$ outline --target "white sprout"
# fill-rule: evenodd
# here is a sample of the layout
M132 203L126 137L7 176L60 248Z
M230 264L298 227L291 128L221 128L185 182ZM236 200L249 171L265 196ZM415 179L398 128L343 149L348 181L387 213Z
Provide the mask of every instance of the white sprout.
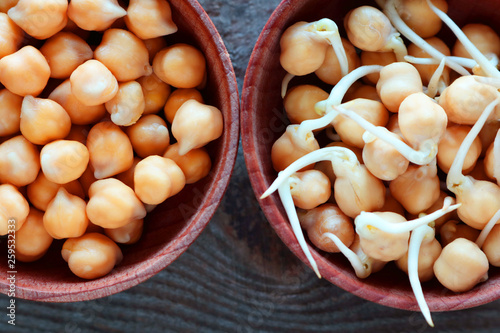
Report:
M427 89L427 95L432 98L433 98L437 95L438 91L443 90L445 89L445 85L441 78L444 69L445 63L445 58L443 58L440 64L432 76L429 82Z
M367 261L371 258L365 255L364 261L354 252L345 245L337 236L332 233L325 233L324 235L334 242L335 244L342 253L349 261L354 270L357 277L362 279L368 277L371 273L371 264Z
M475 243L481 248L483 245L486 239L490 233L493 228L497 223L500 219L500 210L498 210L488 222L481 232L477 239Z
M418 269L418 261L420 248L424 240L432 240L435 235L434 229L426 225L421 225L411 233L408 252L408 274L411 286L416 299L422 313L428 324L432 327L434 327L429 308L425 300L419 278Z
M384 6L384 12L391 21L394 26L403 35L414 44L423 50L432 57L440 61L444 57L447 65L455 71L462 75L470 75L470 73L464 68L455 62L448 58L443 54L429 44L412 30L408 27L406 23L402 20L397 11L395 5L395 0L387 0Z
M363 141L368 142L373 141L373 136L378 138L393 146L397 151L412 163L420 165L425 165L431 162L437 156L437 144L434 142L429 145L422 142L422 147L429 147L429 150L416 150L409 146L404 142L392 136L388 130L384 127L374 125L353 111L346 109L340 106L333 108L343 115L353 120L366 131L363 135Z
M447 14L442 11L432 4L430 0L427 0L427 3L433 12L450 28L457 38L463 45L464 47L485 73L487 76L491 77L500 78L500 73L497 68L493 66L491 62L487 59L467 37L463 32L451 19Z
M283 99L286 95L288 88L288 86L290 82L295 76L295 75L288 73L287 73L283 79L282 83L281 92L281 96Z
M498 130L495 139L493 143L493 159L495 163L494 164L493 176L496 180L499 185L500 185L500 130Z
M455 188L470 180L463 175L462 171L465 158L473 142L483 127L486 121L495 108L495 107L500 101L500 95L488 105L483 112L471 129L463 141L455 157L448 173L446 181L447 187L450 191L455 192Z
M357 216L355 220L356 232L361 236L368 236L370 227L373 227L385 232L393 234L403 233L412 231L420 226L429 224L437 219L461 206L461 204L450 205L452 204L454 198L448 197L444 200L442 208L430 214L410 221L395 223L387 222L386 220L374 213L366 212L362 212Z

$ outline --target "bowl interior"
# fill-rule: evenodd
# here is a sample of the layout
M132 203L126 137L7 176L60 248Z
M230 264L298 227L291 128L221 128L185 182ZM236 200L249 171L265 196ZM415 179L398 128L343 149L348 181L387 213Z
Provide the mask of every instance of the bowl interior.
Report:
M145 219L143 235L138 243L128 246L121 246L124 256L123 261L109 274L99 279L87 281L79 278L72 274L60 254L63 241L55 241L46 255L38 261L31 263L16 262L16 297L34 300L62 302L87 300L110 295L131 287L145 280L161 270L180 256L202 231L214 213L226 189L235 161L239 135L239 101L236 80L227 51L211 20L196 0L169 0L174 21L180 29L177 33L166 37L168 45L178 42L182 42L197 46L204 54L207 61L208 79L206 87L202 92L206 103L217 107L222 111L224 119L224 133L220 138L207 146L213 163L211 173L199 182L185 187L182 192L155 208ZM0 282L3 292L8 292L7 270L7 261L3 259L0 263ZM0 245L6 254L6 239L0 239Z
M286 73L281 67L279 61L280 48L279 43L281 35L287 27L299 21L314 21L327 17L335 21L341 31L342 36L346 36L343 26L343 18L349 10L362 5L371 5L377 7L375 1L307 0L284 0L274 12L262 32L254 49L246 74L242 95L241 119L245 119L245 126L242 126L242 141L246 163L255 194L259 198L277 176L272 166L270 155L272 144L284 131L288 123L280 94L281 82ZM390 264L380 272L362 280L357 278L348 261L341 254L330 254L320 251L310 244L310 249L324 278L347 291L366 299L383 305L410 310L419 310L409 284L407 275L400 271L394 264ZM489 272L490 277L488 281L477 286L469 292L458 294L451 292L439 284L435 279L423 284L424 294L431 310L436 311L458 310L484 304L500 297L500 268L491 268ZM470 23L483 23L492 27L495 31L500 32L500 13L495 9L500 8L500 0L474 2L463 0L448 0L448 14L460 26ZM259 202L267 218L281 239L304 263L309 264L295 238L277 193ZM320 81L313 75L294 78L290 86L307 83L316 83ZM456 40L447 28L443 28L438 36L451 47Z

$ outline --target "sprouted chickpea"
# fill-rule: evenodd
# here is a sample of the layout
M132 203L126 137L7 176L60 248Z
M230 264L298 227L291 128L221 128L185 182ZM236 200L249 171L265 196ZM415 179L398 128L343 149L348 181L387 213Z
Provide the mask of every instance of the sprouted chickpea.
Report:
M145 158L136 165L134 172L134 189L137 196L143 203L153 205L159 204L168 198L180 192L185 187L185 176L181 169L173 160L156 155L152 155Z
M132 33L123 29L110 29L105 31L101 42L94 52L94 57L108 68L118 81L124 82L138 79L141 76L152 74L152 68L149 62L149 54L144 42Z
M29 95L24 97L20 117L20 130L24 137L34 144L39 145L43 145L57 139L63 139L69 134L71 127L71 120L69 116L62 106L55 102L49 99L36 98Z
M430 8L425 0L401 0L397 2L397 11L405 23L418 35L423 38L428 38L437 34L441 28L442 24L441 20ZM443 11L447 13L448 6L447 2L444 0L433 0L433 4Z
M362 51L360 57L361 65L365 66L374 65L386 66L392 63L397 62L395 54L392 52L380 52ZM379 79L380 75L379 73L372 73L374 74L369 74L364 77L363 81L368 84L376 85Z
M27 185L33 182L36 178L40 169L40 154L36 146L34 145L21 135L18 135L0 144L0 183L9 183L19 187Z
M328 84L333 85L337 84L344 75L342 66L335 52L334 48L327 48L324 61L320 67L314 73L324 82ZM360 66L359 65L360 61L358 56L354 47L347 39L341 38L343 47L345 51L346 59L348 67L348 72L349 72Z
M497 224L500 217L500 211L498 211L492 218L488 223L476 240L476 244L481 247L487 257L490 264L496 267L500 267L500 257L498 249L498 245L500 234L500 228Z
M13 93L6 89L2 89L0 92L0 136L6 136L14 134L20 131L20 117L23 98Z
M331 184L334 184L336 176L333 170L331 161L327 160L323 161L319 161L314 165L314 169L320 171L326 175L330 180ZM348 145L341 141L336 142L332 142L324 147L342 147L346 148L350 150L355 154L357 158L360 163L364 163L362 156L362 150L356 147Z
M40 49L40 51L44 56L46 58L51 70L51 78L64 79L69 78L71 74L77 67L93 57L93 52L89 45L80 37L70 32L60 32L48 39Z
M481 115L463 141L457 153L446 179L447 188L456 195L457 202L463 204L458 210L458 217L465 223L474 228L482 229L496 212L500 209L500 188L497 184L487 181L476 180L469 176L464 176L462 172L463 166L467 153L476 137L495 107L499 103L500 99L498 97L486 107Z
M89 200L87 204L86 211L88 217L91 222L104 228L118 228L127 224L136 219L141 219L145 217L146 213L144 206L132 189L120 181L114 178L107 178L95 182L90 186L89 193Z
M495 139L490 145L486 153L484 160L484 170L488 178L496 180L499 185L500 183L500 129L496 135Z
M87 140L87 146L90 156L90 164L94 170L94 175L96 179L101 179L116 175L130 168L133 162L133 148L129 138L120 128L120 127L109 121L104 121L93 126L88 135Z
M342 76L346 75L349 71L347 57L339 33L337 25L331 19L321 19L321 20L309 23L307 22L299 22L286 29L280 40L280 49L281 47L280 60L281 66L292 75L299 76L308 74L316 71L324 62L329 44L333 47L335 55L339 62Z
M97 60L91 59L76 68L70 76L71 90L76 99L81 103L87 106L93 106L105 103L112 99L118 92L118 84L117 80L110 70L107 67Z
M480 52L490 59L496 58L497 62L500 54L500 38L493 29L486 25L477 23L475 24L466 24L461 30L466 36L477 48ZM453 55L459 57L470 58L471 56L460 41L458 39L453 48Z
M16 260L24 262L32 262L41 258L48 250L53 241L53 239L45 229L43 222L43 212L33 208L31 208L25 222L21 228L16 231Z
M64 0L20 0L17 4L8 11L9 17L28 34L33 37L39 39L46 39L54 35L65 27L67 22L67 18L68 1Z
M173 135L179 143L179 153L181 156L193 149L199 148L204 146L208 143L218 138L222 135L223 127L223 119L221 111L215 107L197 102L196 100L187 100L177 111L173 120L171 130Z
M399 62L403 60L407 53L404 43L397 32L391 24L388 18L379 10L370 6L361 6L349 12L346 16L344 23L349 39L354 45L364 51L381 52L394 51Z
M0 59L5 56L13 53L17 51L22 42L23 38L23 32L21 28L15 24L7 14L0 12Z
M88 219L86 213L86 202L80 197L70 194L62 187L60 187L55 197L48 205L43 217L43 223L46 230L53 238L57 239L79 237L85 233L88 225Z
M161 80L168 84L177 88L196 88L202 84L206 74L206 61L204 55L196 48L187 44L180 43L169 46L157 53L153 61L153 71Z
M111 272L115 265L121 262L123 255L119 247L110 238L98 233L89 233L77 238L71 238L65 241L61 253L64 260L68 262L69 267L72 272L79 277L85 279L93 279L101 277Z
M471 128L470 126L460 125L452 125L447 128L445 133L438 145L437 163L441 170L448 173L461 144L469 132ZM466 155L462 171L464 174L468 174L474 167L481 153L482 149L481 141L477 136L473 142Z
M328 99L329 94L319 87L312 85L299 85L292 88L287 91L283 101L284 107L288 118L292 124L299 124L303 121L311 119L316 119L322 116L316 113L314 107L317 102Z
M331 197L331 184L329 178L321 172L317 170L306 170L308 171L298 172L289 177L289 182L291 195L295 206L302 209L312 209L326 202Z
M117 94L110 100L105 103L106 110L110 113L112 122L120 126L129 126L135 124L142 115L145 109L145 101L143 91L141 85L135 81L124 82L119 84Z
M9 227L9 220L14 219L14 228L17 232L22 227L29 213L30 209L28 201L24 197L15 186L8 184L0 184L0 236L8 235Z
M116 19L123 17L127 14L127 11L120 6L117 0L72 0L68 7L68 17L79 27L84 30L95 31L102 31L110 27Z
M480 231L469 226L456 220L449 220L441 226L440 231L440 237L441 243L443 247L447 245L453 241L458 238L463 238L467 239L471 241L475 241L479 237Z
M148 76L144 76L136 80L141 85L144 97L145 103L144 115L150 114L157 113L164 107L167 100L170 94L171 90L170 86L165 83L158 78L154 73Z
M27 186L27 196L31 204L41 211L46 211L47 207L49 203L56 195L59 189L62 187L69 193L77 196L83 199L85 196L84 191L81 184L76 180L69 182L65 184L57 184L48 180L42 172L40 172L36 179L32 183Z
M180 156L178 151L179 147L178 142L169 146L166 150L163 156L172 160L180 167L184 174L186 179L186 184L192 184L205 177L209 174L212 164L210 156L205 148L201 147L202 148L193 149L184 155Z
M487 280L488 276L489 263L486 256L475 243L464 238L457 238L449 244L444 247L439 257L434 264L434 272L436 277L443 286L455 292L464 292L469 290L479 283Z
M339 207L331 203L327 203L298 215L301 227L305 229L311 242L318 248L326 252L335 253L340 251L337 246L326 234L334 234L345 246L349 247L353 243L355 235L352 219L345 215Z
M131 0L127 9L127 14L125 17L125 21L128 28L131 31L141 39L149 39L163 36L175 33L178 29L176 25L172 20L171 8L167 1L159 0Z
M124 244L128 245L133 244L138 242L142 234L143 230L143 219L137 219L132 221L126 225L118 228L112 229L104 229L104 234L117 243Z
M4 85L8 90L15 94L22 96L30 95L37 96L43 91L50 77L50 68L45 58L40 51L32 46L28 45L15 52L0 59L0 83Z

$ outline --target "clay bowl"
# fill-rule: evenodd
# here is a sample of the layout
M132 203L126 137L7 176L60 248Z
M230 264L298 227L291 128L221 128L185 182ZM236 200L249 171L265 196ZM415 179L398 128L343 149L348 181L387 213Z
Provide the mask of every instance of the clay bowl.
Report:
M219 139L209 144L208 148L213 164L211 174L195 184L187 186L182 192L166 201L148 214L144 224L144 233L139 242L133 245L121 247L124 255L123 261L109 274L99 279L87 281L74 276L60 255L62 241L54 242L46 255L37 262L26 264L16 262L16 297L39 301L62 302L89 300L114 294L136 285L157 273L179 257L205 228L213 215L227 187L235 161L239 136L239 100L235 76L229 56L221 38L207 14L196 0L169 0L175 22L179 28L179 32L167 38L168 45L181 41L197 46L204 54L207 60L208 80L206 87L202 92L206 103L216 106L222 111L224 119L224 133ZM2 293L7 293L9 284L7 280L7 260L1 260L0 265L0 280ZM6 239L1 239L2 252L7 256Z
M376 7L375 1L307 0L283 0L274 12L264 28L253 51L246 74L242 95L241 119L245 119L245 126L242 126L242 141L246 163L254 192L269 222L282 240L298 258L309 265L293 233L277 193L263 200L258 199L277 176L272 166L270 155L272 144L284 132L287 122L280 93L281 82L285 74L279 63L280 48L279 44L280 36L286 28L298 21L315 21L325 17L332 18L342 30L343 18L349 10L365 3ZM324 278L343 289L365 299L384 305L409 310L419 310L408 281L408 277L392 264L387 265L382 271L362 280L356 277L348 261L341 255L324 253L310 245L310 249ZM471 308L500 298L500 269L490 268L490 280L477 286L469 292L458 294L450 291L440 285L436 279L423 284L424 293L431 311L445 311ZM460 27L471 22L481 22L489 25L500 33L500 16L491 8L500 8L500 1L490 1L472 2L464 0L450 0L448 13ZM314 75L294 79L291 85L318 82ZM451 45L453 39L449 32L442 31L439 36ZM341 31L343 37L346 31Z

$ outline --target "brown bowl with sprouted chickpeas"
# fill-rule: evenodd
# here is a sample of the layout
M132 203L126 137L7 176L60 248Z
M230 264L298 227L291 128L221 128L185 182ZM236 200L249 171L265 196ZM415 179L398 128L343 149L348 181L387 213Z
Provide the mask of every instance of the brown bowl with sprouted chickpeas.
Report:
M0 156L0 234L0 245L5 256L0 265L1 291L10 296L40 301L65 302L88 300L111 295L136 285L157 273L178 258L194 241L210 221L227 187L235 161L239 135L239 101L236 80L229 57L221 38L207 14L196 0L100 1L106 12L92 2L79 0L67 1L18 0L0 3L0 34L3 46L0 55Z
M249 125L242 128L242 141L247 166L254 191L268 220L285 244L319 276L358 296L383 305L422 312L429 325L434 325L430 312L466 309L498 299L500 229L496 225L500 219L500 112L499 101L500 73L497 68L500 51L500 21L495 11L500 1L433 0L432 4L424 0L367 1L283 0L276 9L263 30L251 56L243 87L241 116Z

